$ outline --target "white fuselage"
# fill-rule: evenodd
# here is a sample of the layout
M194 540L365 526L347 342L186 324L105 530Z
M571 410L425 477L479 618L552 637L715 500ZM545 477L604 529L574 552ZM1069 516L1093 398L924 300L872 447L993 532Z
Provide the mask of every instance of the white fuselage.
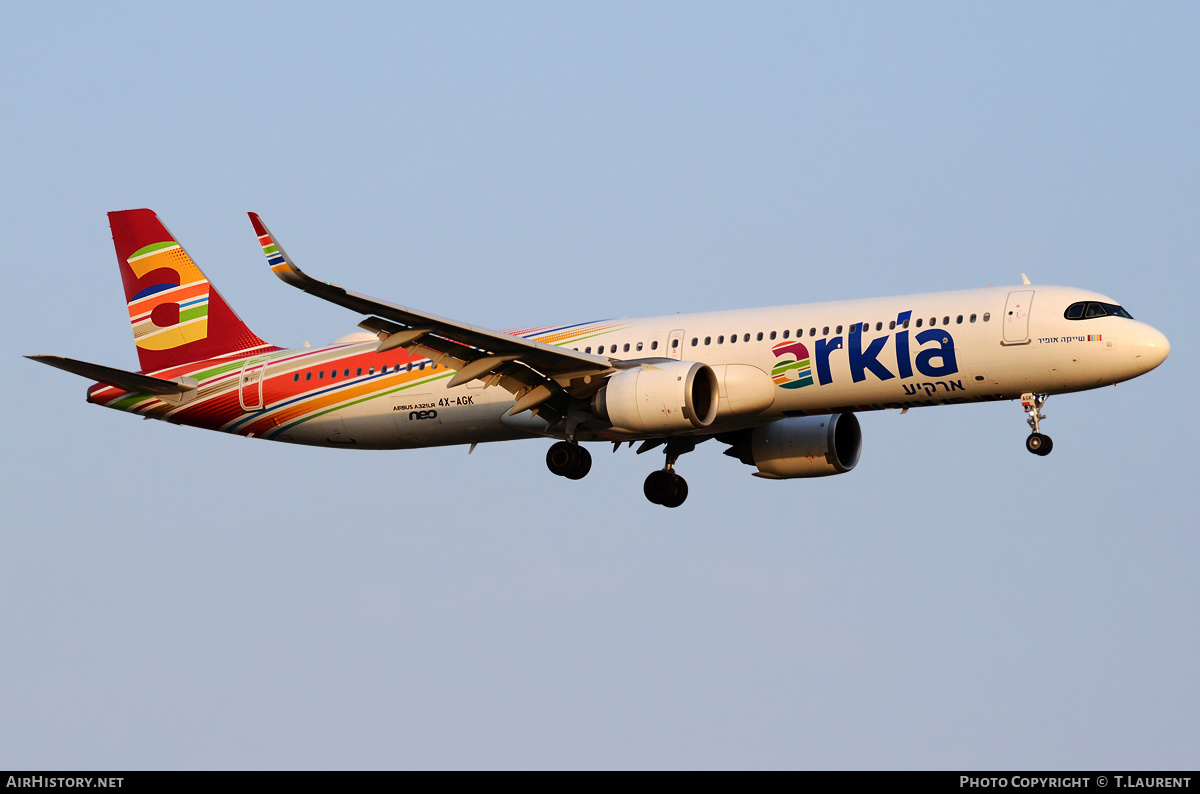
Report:
M723 364L753 368L774 381L768 405L750 412L736 412L739 394L722 379L722 408L714 425L697 432L712 433L764 424L780 417L1018 398L1026 392L1053 394L1093 388L1133 378L1160 364L1170 348L1162 334L1144 323L1118 316L1071 320L1063 315L1068 306L1081 301L1115 302L1102 295L1072 287L1007 287L600 322L553 329L553 344L610 357L615 362L662 358L701 362L720 370ZM423 371L424 364L406 383L374 399L352 400L303 422L260 435L278 440L320 445L395 448L481 442L559 433L528 413L506 416L514 401L510 393L475 382L448 389L449 369ZM313 369L313 358L371 355L373 342L307 351L292 351L267 366L268 378ZM578 438L615 440L640 437L585 421L579 427ZM246 411L246 420L278 409L268 398L260 410ZM800 366L799 345L808 356L808 367ZM540 329L524 336L535 339L548 338ZM242 421L225 425L236 433Z

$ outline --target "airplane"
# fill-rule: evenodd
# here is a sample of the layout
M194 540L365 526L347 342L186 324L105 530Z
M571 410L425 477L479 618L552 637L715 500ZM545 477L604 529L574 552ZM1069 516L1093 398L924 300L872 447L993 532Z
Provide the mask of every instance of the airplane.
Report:
M755 469L754 476L778 480L845 474L857 466L863 446L859 412L1020 399L1030 428L1027 451L1044 457L1054 444L1041 430L1047 397L1130 380L1159 366L1169 354L1168 338L1104 295L1072 287L1023 285L753 309L544 325L497 332L365 296L304 274L255 212L248 215L269 267L286 284L364 316L357 331L319 348L286 349L266 343L248 328L151 209L133 209L108 213L141 371L131 372L57 356L38 355L27 358L97 381L86 391L89 403L168 422L279 442L356 449L407 449L537 438L553 440L545 460L551 473L576 481L588 475L592 457L582 442L640 443L639 454L662 446L666 464L646 477L643 490L649 502L675 509L685 502L689 486L675 470L678 458L711 438L728 446L723 453Z

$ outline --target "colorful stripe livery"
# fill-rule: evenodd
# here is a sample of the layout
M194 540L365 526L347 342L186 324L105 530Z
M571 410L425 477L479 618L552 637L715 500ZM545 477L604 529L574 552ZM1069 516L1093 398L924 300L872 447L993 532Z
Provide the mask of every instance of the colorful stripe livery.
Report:
M426 392L426 388L441 389L437 382L451 377L453 370L401 349L376 354L377 342L295 350L270 349L261 355L196 362L155 372L153 376L164 379L191 378L197 382L197 395L185 404L100 384L88 391L88 401L153 418L251 437L289 441L288 433L309 421L364 403ZM562 326L547 326L506 332L548 344L573 345L626 328L626 322L603 321Z
M130 320L142 371L159 370L190 362L236 354L247 355L273 349L247 327L225 302L192 259L150 209L109 212L109 221L126 295Z
M126 260L133 273L143 282L157 280L141 290L127 303L136 345L144 350L165 350L208 338L208 311L210 284L178 243L163 242L149 245L137 251Z
M272 271L277 273L288 268L284 257L280 249L267 233L261 233L258 238L264 254L267 258Z
M772 347L772 351L775 356L782 359L774 365L771 374L773 382L778 386L785 389L796 389L813 384L811 360L808 350L802 343L793 341L780 343ZM783 356L791 356L791 360L784 359Z
M442 395L442 384L454 371L400 349L377 354L375 341L317 349L274 350L261 356L201 362L154 373L155 377L171 380L182 377L196 379L198 390L194 399L183 403L104 385L93 386L87 394L90 402L148 417L249 437L283 441L294 441L290 434L312 420L335 419L337 412L365 405L397 404L413 395ZM1008 399L998 392L946 397L934 391L900 401L851 404L821 409L814 413L869 411L912 406ZM800 361L784 360L780 388L793 389L814 383L811 371L804 371L808 353L799 342L787 342L783 353L804 356ZM575 343L627 327L626 323L601 322L577 325L568 342ZM550 327L526 337L540 341L564 333L564 327ZM805 410L787 410L785 416L808 416ZM386 417L392 409L384 408L376 413ZM402 439L391 447L404 446ZM314 443L310 435L303 443Z

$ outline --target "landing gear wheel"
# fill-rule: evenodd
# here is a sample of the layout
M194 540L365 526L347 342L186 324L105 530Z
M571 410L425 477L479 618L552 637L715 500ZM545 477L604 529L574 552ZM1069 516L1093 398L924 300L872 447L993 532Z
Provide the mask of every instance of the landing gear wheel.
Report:
M671 508L675 508L681 506L688 496L688 487L686 481L681 476L677 475L672 472L674 483L674 489L670 498L664 500L661 504L666 507Z
M581 479L587 475L590 470L592 463L591 455L588 451L577 444L561 441L551 446L546 455L546 465L552 473L574 480Z
M1029 452L1041 456L1047 455L1052 451L1053 445L1051 438L1040 433L1035 432L1028 436L1026 442L1026 447Z
M660 470L651 472L646 479L644 485L644 493L649 502L671 508L681 506L688 496L688 487L686 482L683 478L671 471Z
M651 503L658 504L664 504L664 500L670 497L675 489L671 473L664 470L658 470L650 473L644 483L644 494Z
M590 471L592 464L592 458L588 450L578 445L573 445L576 452L576 459L575 464L571 472L565 475L568 479L579 480L585 477Z

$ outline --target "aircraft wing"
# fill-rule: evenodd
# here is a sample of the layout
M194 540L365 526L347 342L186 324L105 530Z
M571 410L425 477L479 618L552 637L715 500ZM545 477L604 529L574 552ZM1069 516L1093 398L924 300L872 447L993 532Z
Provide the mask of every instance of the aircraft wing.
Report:
M518 398L513 414L541 406L561 415L566 410L556 405L562 395L594 392L604 377L617 369L609 359L474 326L414 309L380 301L310 277L297 267L256 213L250 211L249 216L273 272L284 282L323 299L368 316L359 325L380 337L379 351L402 347L458 371L447 385L452 386L478 379L486 386L499 385Z

